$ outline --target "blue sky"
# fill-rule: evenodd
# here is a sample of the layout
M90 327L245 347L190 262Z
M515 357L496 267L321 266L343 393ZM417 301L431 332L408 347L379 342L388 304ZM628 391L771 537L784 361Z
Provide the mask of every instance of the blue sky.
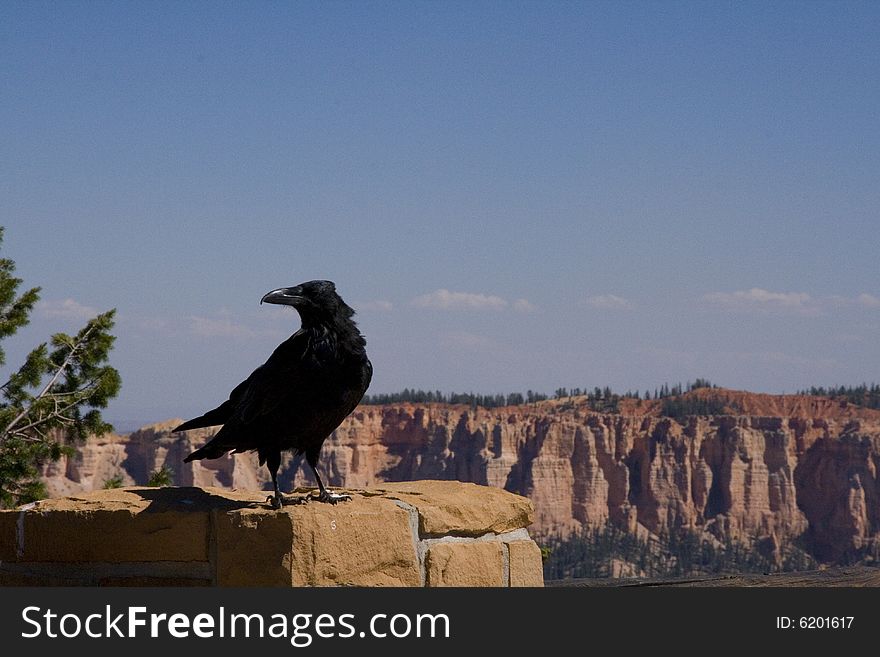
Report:
M880 4L847 2L447 3L6 3L0 7L0 221L7 229L2 255L15 259L25 284L44 288L30 327L5 342L10 367L35 343L57 330L74 331L93 311L118 308L117 346L112 359L123 376L123 391L106 413L120 428L205 410L220 401L298 325L295 315L257 304L269 289L316 278L331 278L357 313L376 370L371 393L414 387L459 391L501 392L599 386L640 389L702 377L735 388L781 393L812 385L880 381L880 75Z

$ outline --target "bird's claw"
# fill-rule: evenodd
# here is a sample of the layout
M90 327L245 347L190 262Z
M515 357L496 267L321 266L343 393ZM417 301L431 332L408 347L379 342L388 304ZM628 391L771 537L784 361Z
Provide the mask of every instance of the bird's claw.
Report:
M296 496L275 495L267 497L267 503L275 510L279 510L286 506L298 505L307 503L311 498L308 496Z
M325 503L336 504L342 501L349 501L352 499L350 495L342 493L333 493L326 490L323 490L315 496L310 499Z
M286 505L297 505L304 504L312 500L323 503L336 504L343 501L349 501L352 499L350 495L343 493L335 493L325 490L310 495L298 496L270 495L265 502L274 510L280 510Z

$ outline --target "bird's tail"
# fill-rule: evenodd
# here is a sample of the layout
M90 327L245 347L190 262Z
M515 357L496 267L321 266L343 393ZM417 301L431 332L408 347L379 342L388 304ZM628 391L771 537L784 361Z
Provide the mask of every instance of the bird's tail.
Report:
M222 445L213 440L196 450L184 458L184 462L190 462L194 460L209 459L217 458L224 455L230 448Z
M225 423L228 419L227 414L221 411L227 410L221 407L208 412L201 416L194 418L183 423L172 429L172 432L180 432L192 429L221 425Z
M181 432L196 428L201 428L202 426L200 423L201 417L184 422L172 429L172 432Z

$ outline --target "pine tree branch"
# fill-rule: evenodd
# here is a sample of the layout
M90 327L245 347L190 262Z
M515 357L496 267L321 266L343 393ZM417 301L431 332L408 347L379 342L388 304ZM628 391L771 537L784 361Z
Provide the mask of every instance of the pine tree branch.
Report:
M49 395L55 405L53 412L47 415L42 415L37 419L26 425L6 432L23 438L29 430L38 430L35 428L57 419L70 424L74 423L74 419L66 417L64 413L80 404L88 395L85 393L92 392L85 387L74 391ZM63 406L59 405L58 396L81 395L76 397L70 402Z
M0 435L0 441L11 433L18 434L20 430L15 430L15 425L24 418L29 415L38 401L42 398L49 394L52 388L71 363L76 353L86 341L89 335L95 329L94 325L88 328L83 333L79 340L72 345L68 354L65 359L51 378L44 387L16 417L5 427Z

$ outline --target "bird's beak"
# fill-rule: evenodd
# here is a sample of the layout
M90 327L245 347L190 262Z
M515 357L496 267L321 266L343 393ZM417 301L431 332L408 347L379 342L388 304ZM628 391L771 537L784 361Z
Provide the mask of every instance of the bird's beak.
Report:
M266 303L282 305L287 305L295 307L306 299L301 295L302 291L300 286L287 288L280 288L269 292L262 297L260 303Z

